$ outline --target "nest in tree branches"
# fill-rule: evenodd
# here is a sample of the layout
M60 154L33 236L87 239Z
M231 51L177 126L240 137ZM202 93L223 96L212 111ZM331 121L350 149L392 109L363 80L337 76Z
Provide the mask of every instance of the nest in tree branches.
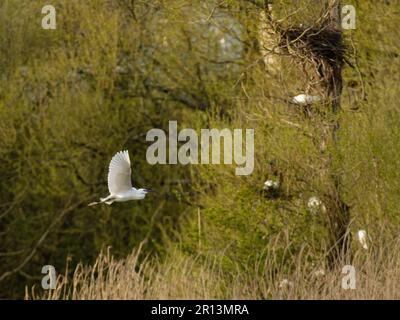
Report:
M282 54L288 54L301 64L308 77L317 80L329 93L334 85L335 79L340 73L346 59L345 55L346 51L346 47L343 41L342 33L340 30L326 26L312 26L310 27L291 27L285 28L281 27L277 28L280 35L278 44L279 50ZM306 67L311 65L314 75L309 75L311 69Z
M306 57L308 59L312 59L326 62L333 67L343 64L345 55L345 47L343 43L341 30L338 30L329 28L319 28L315 27L305 28L295 27L297 28L292 28L281 30L281 40L280 47L285 48L292 53L293 51L299 55Z

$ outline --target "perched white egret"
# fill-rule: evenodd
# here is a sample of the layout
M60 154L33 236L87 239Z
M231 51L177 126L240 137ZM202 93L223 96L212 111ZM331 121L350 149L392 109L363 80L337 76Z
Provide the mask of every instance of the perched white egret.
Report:
M321 200L317 197L315 196L313 196L309 198L307 206L312 213L318 213L319 211L326 212L326 209L324 205Z
M114 155L109 165L108 180L108 187L110 195L105 198L100 198L100 202L93 202L88 205L90 206L98 204L103 203L110 205L114 202L123 202L131 200L137 200L144 199L146 194L152 190L146 189L137 189L132 187L131 178L131 165L128 151L120 151Z
M367 234L365 230L360 230L357 232L357 236L359 241L363 248L363 249L367 250L368 249L367 240Z
M313 196L309 198L308 203L308 208L313 209L313 208L317 208L322 204L321 200L317 197L315 196Z
M272 180L267 180L266 182L265 180L264 186L264 190L277 190L279 187L279 182Z
M312 104L321 100L322 99L318 96L309 95L305 94L298 94L300 95L295 96L292 101L294 103L301 106L305 106L312 105Z

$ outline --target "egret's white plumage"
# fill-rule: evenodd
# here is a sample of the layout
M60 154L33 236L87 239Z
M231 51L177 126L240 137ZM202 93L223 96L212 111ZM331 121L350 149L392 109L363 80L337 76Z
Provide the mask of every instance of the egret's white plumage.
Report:
M108 188L110 194L118 194L122 192L128 191L132 189L131 176L131 165L128 151L121 151L114 155L109 165L108 180Z
M308 203L308 208L311 209L316 209L320 207L322 203L320 199L318 198L319 197L313 196L309 198Z
M277 190L279 187L279 182L272 180L267 180L266 182L265 180L264 186L264 190L270 190L272 189Z
M360 243L362 245L363 249L367 250L368 249L367 238L367 234L365 230L360 230L357 232L357 236Z
M90 206L98 204L103 203L110 205L114 202L123 202L131 200L137 200L144 199L146 194L151 190L147 189L137 189L132 187L131 178L131 165L128 150L118 152L114 155L109 165L108 180L108 187L110 195L105 198L100 198L100 202L94 202L88 205Z
M311 196L313 197L310 197L307 204L308 208L312 213L316 214L321 212L324 213L326 212L326 208L322 201L317 197L315 196Z
M305 94L300 94L296 96L295 96L292 101L296 104L302 106L312 105L312 104L317 102L321 100L322 99L318 96L309 95Z

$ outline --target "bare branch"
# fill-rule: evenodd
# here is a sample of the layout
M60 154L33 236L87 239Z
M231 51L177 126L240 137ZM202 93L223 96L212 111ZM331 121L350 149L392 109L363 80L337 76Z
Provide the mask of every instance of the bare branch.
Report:
M0 276L0 282L1 282L5 279L14 274L21 271L24 268L26 264L28 264L47 237L52 230L62 219L66 214L72 211L81 205L82 205L83 201L78 203L77 203L66 208L60 213L58 217L56 217L42 235L37 242L30 252L18 266L11 270L4 273Z

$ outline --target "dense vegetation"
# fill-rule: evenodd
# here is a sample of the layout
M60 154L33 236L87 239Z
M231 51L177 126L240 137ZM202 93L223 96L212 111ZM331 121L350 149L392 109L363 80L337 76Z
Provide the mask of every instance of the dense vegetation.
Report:
M306 268L325 267L325 258L330 246L330 218L324 211L310 212L307 204L310 197L318 197L328 205L333 186L326 173L326 155L321 155L321 130L334 121L340 121L340 140L336 143L329 142L326 147L331 157L330 172L341 176L341 197L350 208L349 235L362 228L367 231L372 250L391 240L398 233L400 184L399 161L400 148L399 81L400 1L347 1L357 8L357 29L343 32L347 59L343 71L342 112L331 115L321 103L312 117L304 117L288 101L295 95L305 90L303 71L289 58L282 63L278 76L267 72L260 48L259 29L263 1L230 0L222 1L156 0L150 1L110 0L58 0L52 2L57 11L57 30L41 29L41 8L48 2L40 0L2 0L0 7L0 297L22 298L25 286L40 285L42 265L54 265L59 273L64 273L67 256L73 265L94 263L101 249L110 245L113 255L124 258L143 242L142 252L163 259L172 259L166 253L173 250L189 259L220 259L222 271L227 277L240 269L253 268L255 263L273 255L277 265L289 271L295 265L289 262L307 249ZM177 120L179 128L251 128L255 130L255 170L250 176L235 176L235 165L151 165L146 162L146 132L153 127L168 130L169 120ZM134 184L158 190L143 201L87 208L88 203L107 193L106 180L108 163L114 153L124 149L130 150ZM282 1L275 1L275 14L287 25L312 24L322 15L325 1ZM281 183L278 194L269 197L262 189L267 178ZM352 251L359 251L359 243L351 241ZM399 248L394 247L379 251L388 253Z

